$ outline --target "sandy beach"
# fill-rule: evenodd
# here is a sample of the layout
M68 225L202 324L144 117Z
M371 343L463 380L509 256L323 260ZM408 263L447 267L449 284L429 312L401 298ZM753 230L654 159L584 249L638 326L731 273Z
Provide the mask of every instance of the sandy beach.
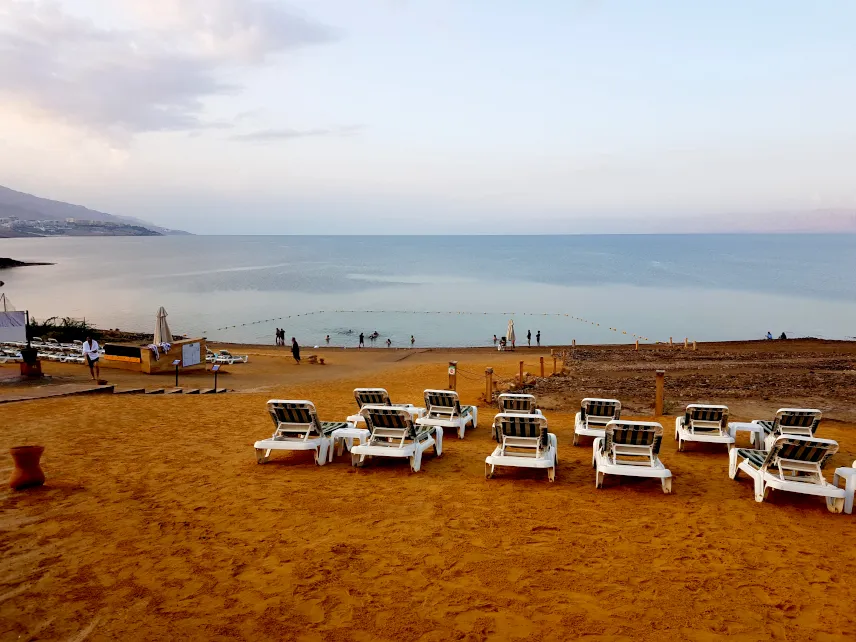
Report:
M484 479L484 459L494 448L489 429L495 409L483 400L485 367L493 367L502 383L512 380L522 359L528 372L538 375L541 355L552 372L550 349L486 350L303 350L323 356L328 366L295 365L286 348L235 345L233 351L251 354L249 363L227 368L219 383L234 392L213 396L105 395L51 399L0 405L0 452L25 443L44 444L45 487L17 493L4 486L12 465L7 454L0 465L0 639L88 640L239 639L389 641L564 639L611 640L847 640L856 627L854 516L828 513L822 499L775 492L765 504L755 503L750 480L729 480L725 447L696 445L678 454L673 436L675 416L691 401L728 403L734 421L772 417L778 407L811 405L826 413L819 434L841 444L825 475L856 460L854 399L856 343L792 341L699 345L698 351L646 346L579 347L566 359L567 376L531 380L560 447L557 480L551 485L543 472L504 469L492 480ZM358 386L387 387L393 400L421 405L423 389L447 387L449 360L459 361L458 389L462 402L479 405L479 426L460 441L447 430L442 457L427 456L416 475L403 463L374 460L363 469L352 468L346 455L319 469L308 453L277 453L267 465L257 465L251 445L273 431L264 403L270 398L311 399L324 420L342 420L357 409L351 391ZM624 401L627 417L651 419L655 368L667 369L665 435L661 458L674 475L673 494L664 496L657 481L609 479L605 489L595 490L590 441L572 446L573 416L583 396L614 396ZM101 374L120 387L172 385L172 379L106 370ZM46 362L54 383L86 381L85 367ZM181 377L184 386L211 385L210 373ZM1 385L0 396L26 387ZM17 367L0 365L0 376Z

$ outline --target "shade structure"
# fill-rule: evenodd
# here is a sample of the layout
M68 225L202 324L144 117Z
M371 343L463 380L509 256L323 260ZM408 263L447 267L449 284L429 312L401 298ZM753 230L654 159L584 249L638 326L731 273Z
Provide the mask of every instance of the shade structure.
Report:
M167 343L172 343L173 338L166 319L167 313L164 307L160 307L157 313L156 323L154 335L154 344Z
M512 345L515 340L514 322L512 318L508 323L507 332L506 334L507 342Z

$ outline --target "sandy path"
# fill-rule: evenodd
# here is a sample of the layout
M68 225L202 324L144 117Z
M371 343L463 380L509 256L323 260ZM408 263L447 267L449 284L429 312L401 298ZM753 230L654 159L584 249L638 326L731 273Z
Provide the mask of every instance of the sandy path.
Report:
M314 399L323 419L341 419L355 407L350 391L358 385L385 385L395 400L419 402L423 388L446 385L445 358L430 355L371 364L374 376L350 375L268 383L271 391L210 397L143 397L69 398L0 407L0 451L25 442L45 443L46 488L26 493L0 489L0 639L165 639L424 640L472 640L541 639L712 640L729 633L735 639L842 640L856 628L856 548L852 547L853 516L828 514L821 500L779 494L761 506L753 501L751 483L728 480L725 448L697 447L679 455L670 436L674 418L662 418L667 434L662 459L675 475L674 493L666 497L654 481L611 483L596 491L588 447L571 447L571 414L547 411L551 429L558 434L560 463L557 482L549 485L544 474L504 470L486 482L483 461L492 448L488 428L493 411L482 407L480 426L463 441L447 435L443 457L427 456L420 474L411 474L405 464L374 462L356 471L345 458L318 469L307 454L278 454L267 466L256 465L251 444L272 430L263 402L275 396ZM830 467L849 465L856 455L853 425L825 421L821 434L838 440L843 448ZM461 367L477 373L490 363L509 376L516 370L516 354L505 359L461 353L470 360ZM474 401L483 389L480 380L459 379L463 401ZM9 474L6 457L0 476Z

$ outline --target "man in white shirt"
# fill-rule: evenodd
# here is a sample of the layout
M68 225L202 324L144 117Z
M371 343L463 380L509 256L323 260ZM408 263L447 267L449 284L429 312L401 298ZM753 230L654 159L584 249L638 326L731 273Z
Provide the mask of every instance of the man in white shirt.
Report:
M83 354L89 367L91 375L94 380L100 379L100 371L98 363L100 355L98 342L90 337L87 338L82 347Z

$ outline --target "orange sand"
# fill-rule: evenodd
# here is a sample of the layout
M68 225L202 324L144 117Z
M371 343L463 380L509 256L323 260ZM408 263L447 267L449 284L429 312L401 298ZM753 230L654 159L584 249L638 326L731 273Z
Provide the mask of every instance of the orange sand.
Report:
M657 481L608 481L607 489L595 490L590 447L571 446L573 414L547 411L552 431L558 434L560 464L555 485L543 473L505 469L486 482L483 459L493 448L488 429L494 410L481 404L480 426L460 442L447 431L443 457L426 456L421 473L411 474L406 463L373 461L357 471L346 456L318 469L308 453L276 454L266 466L256 465L251 444L273 430L263 404L270 397L314 399L323 419L340 420L356 408L350 390L362 384L388 387L393 399L421 404L422 389L447 385L445 363L452 353L428 352L396 362L403 352L340 353L329 367L292 366L288 357L262 350L245 371L234 370L228 386L255 391L210 397L78 397L0 406L0 453L23 443L45 444L46 487L26 492L0 491L0 639L101 640L234 639L439 641L449 639L713 640L728 635L737 640L844 640L856 630L856 553L853 516L828 514L822 500L775 493L767 504L754 503L750 481L730 481L725 447L694 446L679 454L671 437L674 417L661 417L667 436L661 457L674 474L673 495L663 495ZM853 425L825 421L821 433L842 445L827 474L856 458ZM517 355L459 353L464 372L481 372L490 364L506 377L516 370ZM459 377L458 388L464 402L474 402L483 391L483 380ZM3 456L0 479L10 475L11 460ZM47 364L56 374L73 367Z

